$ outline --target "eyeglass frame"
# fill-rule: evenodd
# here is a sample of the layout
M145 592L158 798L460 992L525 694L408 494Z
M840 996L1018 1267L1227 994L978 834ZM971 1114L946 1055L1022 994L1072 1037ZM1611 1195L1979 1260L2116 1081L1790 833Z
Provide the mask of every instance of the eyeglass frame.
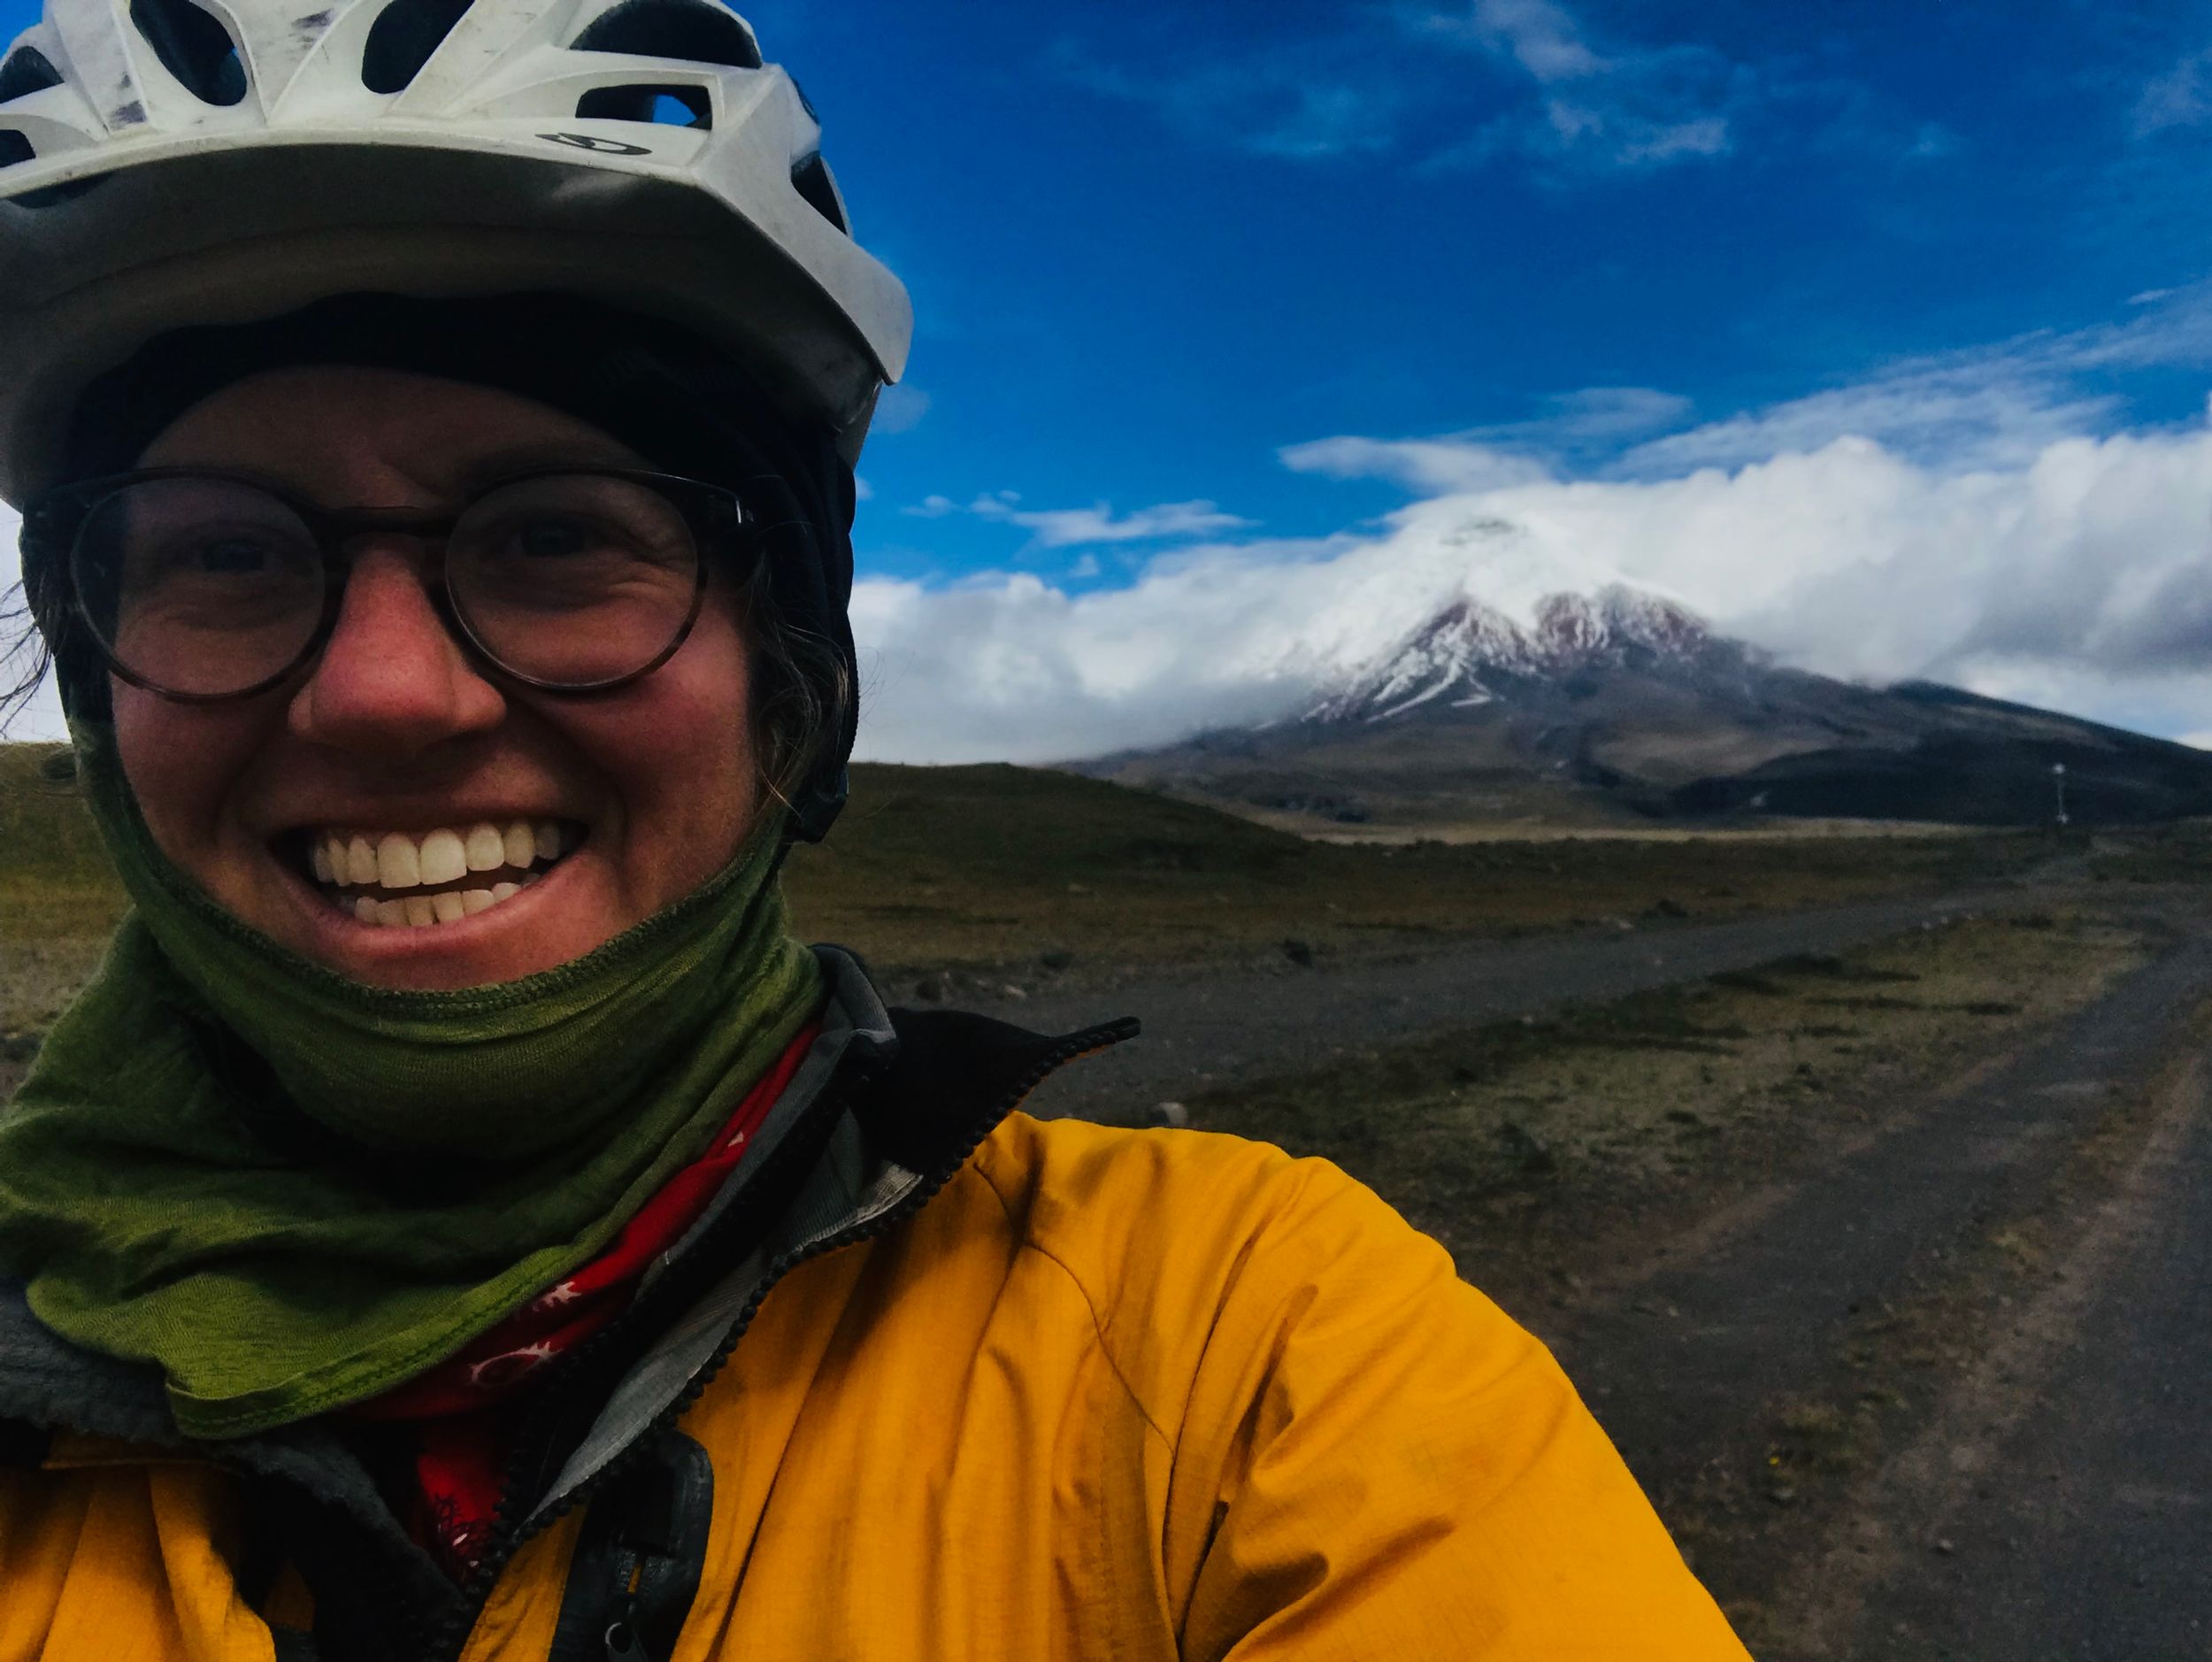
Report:
M429 555L423 575L425 589L449 638L500 675L534 690L586 696L620 690L659 669L684 645L703 610L711 553L720 547L758 558L763 526L737 489L682 475L646 469L572 465L535 467L502 475L474 489L451 514L433 515L399 508L328 509L250 471L178 466L142 469L73 482L39 494L23 509L23 542L58 553L66 573L70 604L101 659L119 679L172 702L197 705L227 704L259 696L282 685L322 651L334 633L355 559L349 546L367 535L395 533L424 542ZM276 500L298 517L314 541L324 574L324 597L319 619L299 651L280 670L241 690L197 694L162 687L119 661L92 614L79 580L77 558L86 530L99 510L127 489L166 479L207 480L245 486ZM581 685L549 681L511 668L478 638L453 599L444 567L451 534L476 504L499 490L539 478L611 478L647 487L663 496L683 519L694 542L693 592L682 622L669 642L646 665L620 675Z

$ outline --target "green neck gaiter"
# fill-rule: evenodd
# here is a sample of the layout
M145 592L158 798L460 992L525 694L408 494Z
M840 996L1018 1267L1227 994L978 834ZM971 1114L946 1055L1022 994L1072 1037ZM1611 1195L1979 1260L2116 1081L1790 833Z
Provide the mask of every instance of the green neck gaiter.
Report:
M53 1027L29 1076L0 1118L0 1267L27 1281L32 1310L52 1330L94 1350L161 1366L180 1429L202 1438L241 1435L373 1397L448 1356L599 1250L668 1177L699 1154L742 1096L819 1009L824 990L814 957L790 935L775 873L780 828L772 821L706 886L577 961L518 981L449 993L384 990L356 982L277 946L219 907L157 851L123 781L108 728L87 725L73 732L91 808L134 904L93 981Z

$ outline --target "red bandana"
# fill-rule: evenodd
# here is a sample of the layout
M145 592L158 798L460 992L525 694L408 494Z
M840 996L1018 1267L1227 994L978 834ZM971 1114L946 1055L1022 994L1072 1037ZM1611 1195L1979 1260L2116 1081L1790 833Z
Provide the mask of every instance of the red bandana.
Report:
M527 1387L549 1362L598 1332L626 1307L648 1266L687 1233L748 1152L751 1139L787 1087L820 1030L810 1024L748 1093L703 1156L674 1174L624 1226L604 1252L532 1300L456 1354L409 1381L349 1411L357 1418L417 1422L418 1509L411 1523L419 1540L436 1551L451 1573L465 1573L475 1559L500 1497L506 1454L507 1404Z

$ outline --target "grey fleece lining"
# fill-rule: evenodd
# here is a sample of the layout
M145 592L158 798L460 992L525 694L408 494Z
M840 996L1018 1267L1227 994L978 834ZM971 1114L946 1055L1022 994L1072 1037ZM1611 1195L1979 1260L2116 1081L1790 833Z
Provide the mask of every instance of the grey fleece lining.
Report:
M0 1282L0 1415L48 1429L61 1428L203 1455L222 1465L288 1481L315 1498L344 1511L368 1527L419 1599L430 1605L453 1596L453 1585L397 1522L358 1458L322 1421L310 1421L252 1438L217 1444L188 1440L173 1426L159 1368L119 1360L81 1349L50 1332L32 1314L21 1283Z
M776 1262L845 1228L864 1223L898 1202L921 1178L888 1161L872 1160L856 1121L842 1114L811 1174L758 1246L662 1337L621 1381L533 1514L542 1514L603 1470L644 1433L714 1358L729 1332ZM848 1051L855 1048L888 1060L898 1041L882 1003L855 959L837 948L818 947L816 951L832 987L820 1035L762 1130L778 1135L818 1097ZM687 1250L731 1204L733 1191L726 1187L663 1262Z
M210 1443L185 1438L174 1427L159 1367L119 1360L76 1346L45 1328L30 1312L21 1283L0 1281L0 1418L200 1453L218 1463L285 1480L354 1516L397 1552L427 1597L452 1597L452 1586L393 1516L365 1468L324 1418L250 1437ZM913 1173L871 1159L856 1122L847 1114L835 1127L828 1148L762 1247L732 1272L625 1377L555 1485L554 1495L565 1494L614 1458L667 1406L712 1355L776 1254L863 1220L917 1179ZM898 1043L884 1006L856 960L840 949L815 949L830 987L820 1035L753 1141L754 1154L720 1190L699 1221L654 1267L662 1270L736 1200L765 1150L780 1142L826 1088L850 1050L889 1059Z

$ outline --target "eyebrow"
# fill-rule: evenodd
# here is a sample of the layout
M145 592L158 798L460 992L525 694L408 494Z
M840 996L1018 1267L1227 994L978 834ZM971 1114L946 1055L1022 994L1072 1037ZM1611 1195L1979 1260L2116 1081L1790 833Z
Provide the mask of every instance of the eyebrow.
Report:
M513 445L472 458L457 471L456 481L465 492L495 483L505 477L540 469L613 467L626 468L651 467L649 460L615 441L602 444L584 438L557 438Z

